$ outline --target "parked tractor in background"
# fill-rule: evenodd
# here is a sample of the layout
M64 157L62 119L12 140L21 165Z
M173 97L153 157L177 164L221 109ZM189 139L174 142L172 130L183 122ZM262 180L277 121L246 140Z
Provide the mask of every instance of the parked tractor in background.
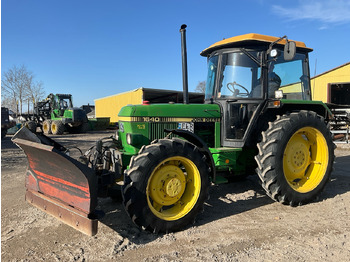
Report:
M15 122L10 120L9 115L9 109L5 107L1 107L1 139L2 139L6 136L7 132L7 130L15 125Z
M134 223L141 228L153 232L170 232L180 230L193 223L197 215L202 211L209 194L210 183L221 183L233 178L257 173L266 194L276 201L293 206L305 204L315 200L329 180L334 160L334 146L328 124L332 114L324 103L311 100L308 53L313 51L301 42L288 41L285 36L280 38L256 34L242 35L219 41L203 51L201 55L208 59L208 70L204 104L188 104L188 100L185 25L180 28L182 44L184 95L184 104L165 104L131 105L123 107L119 114L119 129L115 137L101 139L77 161L65 154L67 149L42 135L35 135L25 129L20 130L12 140L28 154L29 166L26 176L26 200L82 232L93 235L97 232L97 214L96 209L98 197L113 196L117 182L123 182L121 192L125 209Z
M42 128L42 130L45 134L49 134L60 135L67 131L71 133L79 133L86 132L88 128L88 120L85 111L79 108L73 108L72 95L70 94L54 94L50 93L44 101L37 102L34 109L34 114L26 115L21 117L25 117L25 125L33 132L35 132L38 126Z

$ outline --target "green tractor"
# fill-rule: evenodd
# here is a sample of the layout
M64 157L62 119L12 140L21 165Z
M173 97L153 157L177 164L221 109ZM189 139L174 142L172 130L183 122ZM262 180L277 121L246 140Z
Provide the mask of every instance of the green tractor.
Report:
M37 118L42 120L42 129L45 134L49 134L60 135L65 131L76 133L81 133L86 131L88 127L88 122L86 114L82 109L73 107L72 98L72 94L49 94L45 101L39 102L36 104L35 111ZM32 126L28 122L28 127Z
M49 141L45 137L27 138L19 134L13 139L29 156L29 168L27 174L27 201L49 212L49 205L54 205L53 210L59 206L61 211L49 213L91 236L97 232L96 216L97 196L111 196L117 181L122 181L121 193L125 210L136 225L152 232L170 232L180 230L194 222L195 218L203 209L211 183L219 183L257 173L265 193L274 200L287 205L296 206L311 202L321 193L330 178L334 157L334 146L328 124L332 114L324 103L311 100L308 53L313 51L301 42L290 41L285 37L280 38L256 34L247 34L219 41L200 53L209 60L204 104L188 104L185 24L180 29L182 40L184 96L185 104L164 104L132 105L123 107L119 114L119 129L115 137L99 140L94 150L90 150L81 157L83 164L63 154L65 148ZM69 214L81 214L72 221L64 217L62 209L64 205L69 208ZM44 155L48 150L53 156ZM56 163L59 155L62 162ZM77 169L73 174L72 165ZM44 146L46 151L39 152ZM64 171L61 166L67 166Z

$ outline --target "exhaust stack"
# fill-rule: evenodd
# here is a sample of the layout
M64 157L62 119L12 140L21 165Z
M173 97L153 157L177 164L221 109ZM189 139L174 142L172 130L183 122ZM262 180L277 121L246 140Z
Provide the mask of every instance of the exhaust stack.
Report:
M186 29L187 25L186 24L182 24L180 29L181 37L181 47L182 53L181 51L182 57L182 67L183 87L183 103L185 104L189 104L188 85L188 81L187 62L187 57L186 38Z

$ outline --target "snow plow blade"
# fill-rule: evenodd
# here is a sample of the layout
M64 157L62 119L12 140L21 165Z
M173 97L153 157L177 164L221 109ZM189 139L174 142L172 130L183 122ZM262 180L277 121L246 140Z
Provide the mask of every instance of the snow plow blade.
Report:
M12 141L20 147L26 154L28 161L28 165L25 182L26 190L26 201L74 228L88 235L92 236L97 233L98 222L95 216L94 212L97 205L97 179L93 172L90 168L65 154L66 149L61 145L43 134L34 134L25 127L23 127L13 136Z

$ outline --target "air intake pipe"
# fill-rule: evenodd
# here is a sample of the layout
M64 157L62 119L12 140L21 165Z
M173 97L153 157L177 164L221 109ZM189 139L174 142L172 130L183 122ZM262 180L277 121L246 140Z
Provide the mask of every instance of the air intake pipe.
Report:
M187 62L187 57L186 38L186 29L187 25L186 24L182 24L180 29L181 37L181 47L182 53L181 51L182 57L182 67L183 87L183 103L185 104L189 104L188 85L188 81Z

